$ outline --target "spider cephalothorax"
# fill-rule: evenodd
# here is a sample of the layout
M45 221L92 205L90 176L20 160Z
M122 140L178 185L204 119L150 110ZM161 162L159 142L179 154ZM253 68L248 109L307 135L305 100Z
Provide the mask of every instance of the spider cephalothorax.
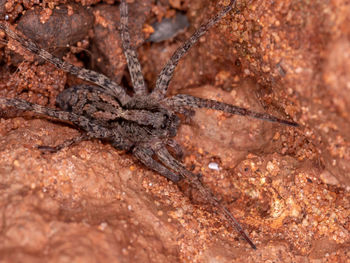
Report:
M181 147L172 139L176 134L180 123L180 119L177 114L183 114L187 116L194 114L193 108L208 108L284 124L292 126L298 126L295 122L284 120L267 114L254 112L246 109L212 100L204 99L182 94L167 98L166 95L170 80L179 61L202 35L233 8L235 1L231 0L230 4L198 29L172 56L159 75L154 89L150 93L146 87L141 71L141 67L136 55L135 50L131 47L128 29L128 10L125 0L120 3L120 27L123 46L134 90L134 96L129 96L123 88L103 75L93 71L77 67L59 59L39 47L31 41L21 37L9 28L8 23L0 22L0 28L27 49L63 70L96 85L82 85L69 88L60 93L56 100L61 111L30 103L26 101L17 99L0 98L0 104L57 118L57 119L71 122L83 131L80 136L55 147L44 146L39 147L53 152L77 142L91 138L97 138L111 143L115 148L129 151L146 166L174 182L184 179L188 181L214 209L234 227L252 247L256 248L252 242L232 215L201 182L198 176L188 171L169 151L169 147L176 156L181 155Z

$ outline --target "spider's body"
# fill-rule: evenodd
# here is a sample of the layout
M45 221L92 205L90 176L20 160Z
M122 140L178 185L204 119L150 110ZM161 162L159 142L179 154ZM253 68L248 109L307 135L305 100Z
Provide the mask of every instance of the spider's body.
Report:
M110 95L104 92L103 88L85 85L70 87L59 94L56 101L59 107L62 109L101 123L100 125L113 129L114 128L123 127L123 137L125 142L132 141L133 145L140 143L149 141L149 137L158 137L162 139L175 136L179 125L179 117L172 112L158 104L149 102L141 108L139 104L131 102L126 106L122 106L116 97ZM115 147L119 149L126 149L123 143L120 144L122 145ZM140 130L140 134L131 131L132 128ZM76 126L80 126L80 122L76 122ZM132 133L134 137L128 136ZM81 127L84 131L86 127Z
M12 38L16 40L28 50L45 59L59 68L82 79L93 83L97 86L87 85L82 85L69 88L60 93L57 99L57 103L61 110L48 108L17 99L0 98L0 104L10 106L72 122L82 131L82 135L55 147L42 146L41 148L55 152L62 148L86 139L95 138L110 142L115 148L129 151L146 166L174 182L184 179L188 180L193 187L197 189L205 200L217 210L222 217L229 221L253 248L257 248L244 232L239 224L227 209L221 205L208 189L203 186L197 175L192 174L168 151L169 147L177 156L181 155L181 147L172 139L176 134L180 123L180 119L177 114L193 115L193 108L209 108L284 124L294 126L298 126L294 122L283 120L267 114L253 112L246 109L212 100L202 99L187 95L178 95L168 98L166 96L168 86L179 60L198 39L202 35L233 8L235 1L231 0L230 5L224 8L215 16L197 30L173 55L158 77L155 87L150 94L146 87L136 53L130 44L130 38L128 30L128 12L126 2L121 0L120 9L121 20L120 24L123 46L134 90L134 96L129 96L124 89L103 75L93 71L76 67L55 57L32 42L21 37L11 30L6 23L0 23L0 27Z

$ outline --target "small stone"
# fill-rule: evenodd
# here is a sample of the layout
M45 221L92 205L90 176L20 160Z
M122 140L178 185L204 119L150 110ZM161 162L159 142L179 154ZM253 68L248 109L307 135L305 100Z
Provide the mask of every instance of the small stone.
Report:
M106 222L101 222L101 223L98 227L98 229L102 231L105 230L108 225Z
M210 162L208 166L209 169L219 171L220 169L219 165L218 164L214 162Z
M185 30L189 25L188 19L187 19L186 15L183 14L179 12L177 12L174 18L165 18L160 22L158 22L152 25L154 29L154 33L149 37L147 41L152 42L157 42L155 43L161 42L165 40L170 39L174 37Z
M22 16L18 24L18 29L29 38L33 40L41 46L48 50L59 47L65 47L73 44L84 38L92 27L93 23L93 16L88 10L80 5L75 5L75 4L70 7L74 9L74 15L68 16L68 10L65 5L61 5L59 9L43 9L39 7L29 10ZM43 19L42 12L48 12ZM65 49L59 48L63 50Z
M334 185L338 185L339 183L338 179L331 173L327 170L325 170L321 173L320 177L322 181L326 184Z

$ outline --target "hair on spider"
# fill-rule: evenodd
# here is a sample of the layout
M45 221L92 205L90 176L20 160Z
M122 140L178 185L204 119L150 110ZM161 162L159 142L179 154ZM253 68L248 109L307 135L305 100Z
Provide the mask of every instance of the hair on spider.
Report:
M188 181L199 193L218 213L226 221L256 250L255 245L229 210L221 204L208 188L203 185L198 176L192 173L168 151L169 147L177 156L181 151L181 147L174 139L180 124L179 114L190 115L195 108L206 108L249 117L296 127L297 123L279 118L265 113L259 113L243 108L209 99L205 99L183 94L176 95L172 97L166 97L168 87L178 62L207 30L233 9L236 0L231 0L228 6L222 8L216 15L200 26L198 30L176 50L159 74L154 89L149 92L146 86L136 52L131 45L128 27L128 7L125 0L120 2L120 31L123 48L131 78L134 91L134 96L129 96L122 87L102 74L86 69L77 67L54 56L48 52L40 48L33 42L20 36L11 29L6 22L0 22L0 29L4 30L8 36L19 42L23 47L40 57L53 64L58 68L91 83L67 88L58 95L57 102L60 110L50 108L31 103L20 99L0 98L0 104L52 117L59 120L71 122L82 131L81 135L54 147L46 146L38 147L43 150L54 152L78 142L94 138L109 142L115 148L129 151L144 165L170 180L176 183L183 179Z

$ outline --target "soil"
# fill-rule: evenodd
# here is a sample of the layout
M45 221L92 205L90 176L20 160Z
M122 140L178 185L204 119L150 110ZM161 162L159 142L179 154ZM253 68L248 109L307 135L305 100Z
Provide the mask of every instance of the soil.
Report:
M57 145L80 134L72 125L9 108L0 108L0 262L350 262L350 41L350 4L345 0L317 1L284 1L242 0L237 2L237 7L195 45L180 63L170 86L169 95L184 93L222 101L299 122L300 128L294 128L208 110L198 110L194 118L184 122L175 139L184 146L185 156L183 161L190 170L203 175L203 181L240 221L258 248L255 252L238 234L199 203L194 201L176 185L141 165L129 154L95 140L83 142L53 154L42 154L37 145ZM0 14L44 47L74 64L97 70L130 88L130 81L117 29L119 12L115 1L41 1L0 1ZM129 1L132 42L138 49L139 57L148 86L152 87L160 70L178 46L204 21L214 14L220 6L216 1L204 0L182 1L168 0L156 1ZM55 107L55 97L66 87L82 82L22 50L14 41L5 42L6 36L0 31L0 96L20 98L49 107ZM174 14L176 10L185 11L191 25L185 32L160 43L144 42L152 31L151 24ZM73 30L57 30L57 23Z

